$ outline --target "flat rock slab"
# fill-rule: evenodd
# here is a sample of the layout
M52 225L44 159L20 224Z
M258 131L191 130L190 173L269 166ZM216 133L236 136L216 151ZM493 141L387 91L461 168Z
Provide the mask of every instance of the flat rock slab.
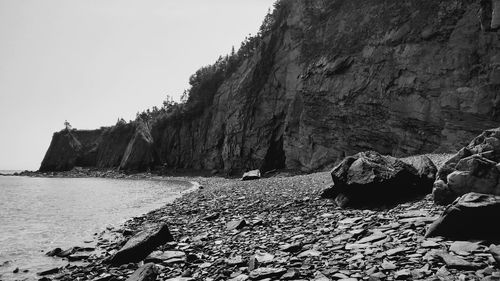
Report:
M142 231L130 238L127 242L118 252L114 254L108 262L115 265L119 265L131 262L137 262L142 260L158 247L166 243L174 240L166 224L159 227L151 226L144 227Z
M279 277L287 272L287 269L283 268L270 268L265 267L261 268L258 268L251 271L249 275L250 279L255 280L259 280L267 278L272 278Z
M477 243L466 241L454 241L450 246L450 251L455 253L459 255L465 256L469 255L473 252L478 250L481 246Z
M147 263L135 271L126 281L155 281L157 277L158 273L158 271L156 267L153 263Z
M226 228L228 230L235 230L240 229L246 226L247 224L245 220L234 220L227 223Z
M144 259L145 262L161 262L168 261L174 259L178 259L185 260L186 256L185 252L179 251L154 251Z
M482 267L481 264L470 262L467 261L459 257L443 252L438 252L435 254L439 257L444 261L448 268L460 269L465 270L472 270L477 269Z
M500 228L496 225L500 219L500 196L475 193L468 193L459 198L451 205L447 207L439 218L429 227L425 236L427 237L442 236L454 240L469 240L473 239L482 240L490 240L494 241L500 239Z

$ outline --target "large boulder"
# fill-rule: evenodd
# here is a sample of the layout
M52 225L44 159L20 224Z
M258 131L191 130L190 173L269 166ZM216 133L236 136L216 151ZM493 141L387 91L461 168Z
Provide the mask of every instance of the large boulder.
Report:
M450 239L461 240L475 239L482 240L500 240L500 228L495 225L500 219L500 196L491 195L491 194L469 193L462 196L449 206L445 210L441 216L429 228L425 237L442 236Z
M137 262L142 260L158 247L174 240L166 224L160 226L148 225L144 227L142 231L138 233L128 240L125 245L108 260L108 262L115 265L119 265L131 262Z
M414 166L399 159L389 156L385 156L373 151L363 152L346 158L338 165L333 169L331 173L334 185L323 192L323 197L334 199L338 205L342 207L351 206L376 206L393 204L405 201L418 196L430 193L432 189L432 183L436 172L436 168L430 159L424 156L420 159L414 161Z
M243 174L242 179L240 180L244 181L260 179L261 178L261 174L260 170L252 170Z
M439 204L448 204L454 201L457 197L470 192L474 192L488 194L500 195L500 184L498 184L500 177L500 128L485 131L477 137L467 146L463 148L455 155L451 159L447 161L439 171L433 190L434 201Z

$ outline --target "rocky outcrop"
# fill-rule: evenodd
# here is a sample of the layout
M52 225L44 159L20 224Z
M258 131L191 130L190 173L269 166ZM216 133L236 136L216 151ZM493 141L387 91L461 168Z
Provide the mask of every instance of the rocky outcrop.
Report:
M459 151L456 155L446 162L440 170L433 190L434 201L439 204L448 204L454 201L457 197L470 192L474 192L487 194L500 195L500 172L499 168L500 158L500 128L485 131L480 135L472 140L470 144Z
M142 122L133 122L128 124L119 124L115 126L88 131L80 130L64 130L54 134L52 141L40 168L40 172L53 171L67 171L77 167L118 168L124 170L142 171L146 170L152 166L154 162L154 154L153 141L148 126Z
M416 161L420 170L418 170L411 165L391 156L383 156L378 153L371 151L359 153L346 158L337 166L333 169L331 173L334 185L323 192L323 197L334 199L337 204L342 207L351 206L378 206L403 202L414 197L431 193L433 180L432 171L436 172L435 166L429 159Z
M330 168L347 156L363 151L373 150L396 157L435 151L455 151L466 144L464 140L470 139L485 129L496 127L500 118L500 57L497 50L500 46L499 34L492 31L498 22L498 1L460 0L416 0L387 2L381 0L357 1L310 1L286 0L280 2L276 27L262 39L252 55L242 60L231 75L225 78L212 96L208 96L205 107L189 114L173 116L153 121L151 127L155 165L165 165L169 167L217 170L235 173L259 168L264 173L270 170L284 168L306 171ZM121 157L106 152L114 146L101 145L97 166L120 166L128 141L119 144ZM151 143L141 136L139 143ZM102 159L109 156L110 162Z
M498 241L500 234L500 229L496 227L496 223L500 218L500 196L475 193L468 193L456 200L452 205L448 206L439 219L432 224L427 231L426 237L441 236L452 239L459 240L465 240L470 239Z

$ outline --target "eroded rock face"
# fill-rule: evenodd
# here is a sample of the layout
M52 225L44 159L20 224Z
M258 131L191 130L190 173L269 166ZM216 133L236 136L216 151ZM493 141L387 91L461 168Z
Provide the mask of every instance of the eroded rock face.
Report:
M137 262L142 260L145 258L158 247L168 242L173 241L173 238L169 231L168 226L165 224L160 226L150 225L145 226L143 230L129 239L125 245L108 260L109 263L119 265L131 262Z
M475 239L482 240L499 240L500 234L500 229L496 225L500 218L500 196L491 195L491 194L469 193L462 196L449 206L448 206L439 219L430 226L425 237L441 236L452 239L459 240Z
M499 33L490 30L498 25L498 1L440 0L417 0L385 2L381 0L359 1L309 1L285 0L278 28L265 37L253 55L244 60L233 74L226 78L206 107L198 112L185 118L160 120L152 124L151 135L154 143L156 164L166 164L170 167L204 169L238 173L259 167L263 173L271 169L286 168L307 171L330 168L347 156L363 151L372 150L398 157L436 151L454 151L465 145L466 141L485 129L495 127L500 120L500 56L497 51L500 47ZM98 165L119 166L124 153L110 162L102 161ZM124 152L129 142L123 143Z
M337 166L331 172L332 178L334 185L323 192L323 197L334 199L338 205L342 207L353 206L381 206L387 204L392 204L402 202L420 195L424 195L430 193L432 189L432 180L433 176L432 171L435 173L436 169L432 161L422 159L415 162L419 168L419 171L413 166L398 159L390 156L384 156L372 151L359 153L346 158Z
M463 148L453 157L445 163L438 173L438 177L434 185L433 194L435 202L439 204L449 204L458 197L469 192L474 192L487 194L500 195L500 167L499 163L500 159L500 128L485 131L477 137L467 146Z
M146 167L150 167L153 165L154 161L153 140L149 128L145 124L141 123L136 127L135 133L133 137L130 141L125 151L120 165L120 169L127 170L133 170L138 171L142 170Z

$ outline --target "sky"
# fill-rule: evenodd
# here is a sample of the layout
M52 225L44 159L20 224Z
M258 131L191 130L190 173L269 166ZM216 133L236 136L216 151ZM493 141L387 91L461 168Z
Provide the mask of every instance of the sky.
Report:
M215 62L219 56L229 53L233 45L237 49L247 35L256 33L265 15L275 0L42 0L0 0L0 170L37 170L49 145L53 133L62 129L66 119L76 129L91 129L115 124L118 118L133 120L137 112L153 106L160 106L168 94L178 101L183 90L188 88L189 76L202 66Z

